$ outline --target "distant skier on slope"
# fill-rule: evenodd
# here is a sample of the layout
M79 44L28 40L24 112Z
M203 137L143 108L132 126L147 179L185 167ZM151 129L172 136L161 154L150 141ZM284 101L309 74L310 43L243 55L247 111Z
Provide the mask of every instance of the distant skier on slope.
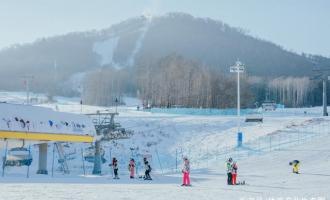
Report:
M228 185L232 185L232 170L233 162L232 158L229 158L226 162L227 178L227 183Z
M152 180L151 175L150 177L151 167L148 161L147 162L147 158L144 158L143 161L144 161L145 171L145 175L144 180Z
M292 172L298 174L299 174L299 170L300 162L299 160L294 160L290 162L289 165L293 167Z
M236 185L237 183L236 178L237 180L237 172L238 168L237 163L235 160L232 165L232 173L231 171L232 175L232 185Z
M135 173L135 162L133 158L132 158L129 163L128 168L128 169L130 173L130 178L133 179L134 179Z
M113 169L114 175L114 179L119 179L118 172L118 162L116 158L114 157L111 164L108 166L111 166Z
M184 157L183 160L183 165L182 169L183 177L183 184L180 186L191 186L190 181L190 165L189 161L187 157Z

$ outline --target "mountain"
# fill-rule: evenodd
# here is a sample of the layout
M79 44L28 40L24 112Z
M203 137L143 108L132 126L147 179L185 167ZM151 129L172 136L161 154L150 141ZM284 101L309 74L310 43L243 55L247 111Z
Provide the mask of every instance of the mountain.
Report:
M0 89L18 90L23 89L22 76L27 75L33 75L33 89L40 92L56 91L59 87L62 94L72 94L70 86L72 81L77 82L76 77L83 79L84 76L76 76L85 72L94 71L102 68L113 67L119 69L136 67L155 63L160 59L174 53L207 66L222 70L227 73L230 66L239 58L246 66L247 72L251 75L272 77L281 76L302 76L310 74L315 64L329 65L330 59L318 56L299 55L293 52L288 51L273 43L252 37L240 29L232 27L220 21L216 21L208 18L196 18L190 15L182 13L170 13L163 16L152 17L148 16L142 16L126 20L107 29L98 31L80 32L40 39L30 44L14 45L0 51Z

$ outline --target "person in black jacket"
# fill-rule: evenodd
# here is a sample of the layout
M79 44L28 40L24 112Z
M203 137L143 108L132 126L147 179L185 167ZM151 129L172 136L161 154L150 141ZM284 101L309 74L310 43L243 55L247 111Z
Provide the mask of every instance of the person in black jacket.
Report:
M145 173L144 181L145 180L152 180L151 175L150 177L151 167L148 161L147 162L147 158L144 158Z
M114 179L119 179L118 174L118 162L116 158L114 157L111 164L109 165L112 166L114 173Z

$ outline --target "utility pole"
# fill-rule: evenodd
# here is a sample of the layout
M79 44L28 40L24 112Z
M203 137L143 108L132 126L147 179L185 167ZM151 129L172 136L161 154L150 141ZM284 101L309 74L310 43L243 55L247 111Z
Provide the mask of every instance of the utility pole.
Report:
M34 78L34 76L30 75L26 75L22 77L24 81L24 84L26 92L26 104L30 104L30 84Z
M323 112L323 116L328 116L327 107L327 81L330 80L330 68L320 68L312 70L318 73L319 74L315 76L311 79L313 80L317 79L321 79L322 81L322 85L323 89L322 96Z
M327 80L325 79L323 79L323 116L328 116L327 107Z
M57 80L57 75L58 77L57 72L57 62L58 61L54 60L54 80L56 84Z
M119 103L117 96L115 99L115 113L119 113L117 111L118 101Z
M245 67L238 59L235 64L235 65L230 67L230 72L233 73L237 73L237 130L238 128L237 135L237 147L241 147L242 145L243 134L240 129L240 73L242 73L245 71Z

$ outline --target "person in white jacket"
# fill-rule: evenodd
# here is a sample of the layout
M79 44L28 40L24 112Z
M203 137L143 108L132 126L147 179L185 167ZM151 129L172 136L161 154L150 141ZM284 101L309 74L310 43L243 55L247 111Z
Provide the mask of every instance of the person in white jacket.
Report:
M233 159L231 158L229 158L226 162L227 179L227 183L228 185L232 185L232 175Z

